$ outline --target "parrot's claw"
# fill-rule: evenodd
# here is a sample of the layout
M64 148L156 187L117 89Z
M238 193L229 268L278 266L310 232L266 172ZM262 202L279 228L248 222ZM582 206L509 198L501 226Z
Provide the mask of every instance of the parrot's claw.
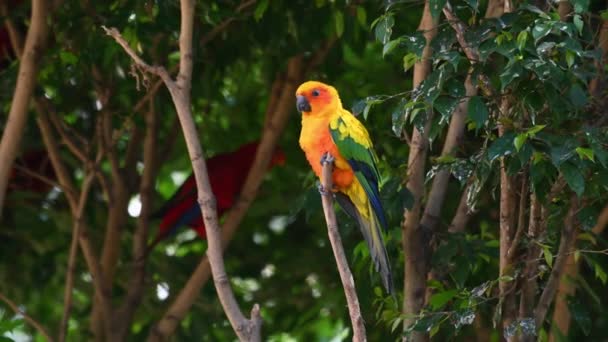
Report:
M323 185L319 183L317 186L319 192L322 196L326 196L327 195L331 193L327 191Z
M333 163L335 159L329 152L325 152L327 153L323 154L320 161L321 165L323 165L326 163Z
M329 195L329 194L333 195L333 192L337 191L337 188L334 186L332 190L334 191L327 191L327 189L319 182L317 182L317 186L318 190L321 195Z

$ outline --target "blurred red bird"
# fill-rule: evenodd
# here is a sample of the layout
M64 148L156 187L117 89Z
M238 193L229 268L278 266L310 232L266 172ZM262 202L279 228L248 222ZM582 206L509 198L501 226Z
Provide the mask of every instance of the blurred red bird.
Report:
M239 194L254 160L259 141L255 141L242 146L235 151L215 156L206 160L210 183L217 202L217 213L220 217L233 206L236 198ZM197 192L195 179L192 173L170 199L154 214L151 218L162 218L157 236L149 246L148 251L154 248L156 244L176 231L176 229L184 225L190 226L202 239L206 239L205 227L197 200ZM278 147L270 162L269 169L276 165L283 165L285 161L285 155Z

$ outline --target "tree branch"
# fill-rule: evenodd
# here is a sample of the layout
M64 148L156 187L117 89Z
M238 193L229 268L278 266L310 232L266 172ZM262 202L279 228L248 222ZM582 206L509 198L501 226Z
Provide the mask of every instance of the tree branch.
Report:
M571 200L570 208L565 218L561 236L559 249L551 273L536 307L534 314L537 332L541 329L551 302L554 300L556 291L560 280L563 274L564 266L569 254L573 248L576 240L576 231L575 218L579 205L578 197L573 196Z
M47 18L50 14L47 8L47 2L44 0L33 0L32 5L32 12L28 31L19 68L15 89L12 100L9 113L0 143L0 218L2 214L7 187L10 171L15 160L26 123L31 96L35 87L39 61L48 35L48 31Z
M52 342L53 340L50 335L42 325L30 316L23 310L21 310L17 304L4 295L5 294L0 293L0 300L4 302L17 314L22 316L24 320L34 327L47 341Z
M114 316L114 326L117 331L116 337L120 340L124 340L144 292L145 270L145 255L148 237L149 217L152 210L152 197L156 175L158 170L156 160L158 145L158 117L154 107L154 100L149 101L149 110L146 114L146 134L144 140L144 160L143 158L144 168L139 189L141 205L141 209L133 239L133 250L134 270L129 282L126 298L123 303Z
M428 111L427 122L423 133L414 127L409 152L407 174L407 187L414 197L413 207L409 210L404 210L404 220L402 224L402 244L405 257L403 312L406 317L403 322L405 331L415 322L415 318L423 307L425 298L428 262L428 231L420 224L420 215L424 193L424 177L428 146L428 134L432 117L432 111ZM417 87L421 84L431 71L431 59L432 51L429 43L435 36L437 32L438 18L432 18L429 1L426 0L419 28L424 34L426 41L421 60L414 65L413 87ZM411 332L411 341L426 341L426 334L422 332ZM404 336L403 341L410 341L409 336Z
M165 68L161 67L152 67L144 62L127 44L116 29L105 29L123 48L140 68L158 75L163 79L172 97L182 128L191 160L197 185L198 200L203 216L208 242L208 248L207 252L216 289L219 299L232 326L239 339L257 341L261 340L261 319L258 304L254 305L251 314L251 319L246 319L239 308L231 288L224 266L222 254L222 246L214 196L212 192L203 153L191 112L190 94L192 67L192 37L194 6L193 0L181 0L180 56L180 68L178 76L175 82L170 78Z
M72 295L74 284L74 274L76 267L76 262L78 247L78 243L83 221L84 221L84 213L89 193L94 177L94 171L90 170L83 182L82 186L76 214L73 219L74 219L73 229L66 275L66 280L64 294L64 309L58 335L58 342L64 342L67 336L68 322L72 305Z
M333 194L331 191L333 185L332 181L333 163L334 158L329 152L324 155L321 182L323 189L321 195L323 209L327 226L329 238L332 248L344 290L346 298L353 329L353 341L359 342L366 341L366 335L364 323L362 318L354 281L344 251L338 229L338 225L333 205Z
M268 164L275 148L279 137L286 125L294 106L295 99L293 95L302 78L302 58L298 56L290 59L287 66L287 74L283 76L278 74L274 84L281 80L282 88L275 92L271 89L262 136L257 151L255 159L237 201L231 210L226 214L226 218L222 227L222 249L227 246L256 196L260 185L267 170ZM209 278L211 274L209 259L204 256L188 281L161 319L151 331L148 337L148 341L162 341L167 339L176 329L180 321L186 314L194 302L201 288Z

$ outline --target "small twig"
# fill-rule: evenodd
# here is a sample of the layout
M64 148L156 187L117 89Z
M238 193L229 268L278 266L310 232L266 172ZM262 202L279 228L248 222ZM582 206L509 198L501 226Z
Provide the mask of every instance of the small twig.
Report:
M18 305L7 297L4 294L0 293L0 300L4 302L17 314L22 316L24 320L34 327L41 335L49 341L52 342L53 340L50 335L42 325L30 316L24 311L20 309Z
M447 19L450 25L455 30L457 40L462 49L469 60L473 64L479 62L479 54L477 50L471 47L471 45L466 42L465 35L467 27L452 11L451 5L447 2L443 9L443 12Z
M68 263L66 275L66 280L64 294L64 309L61 324L59 329L58 342L64 342L67 336L68 322L72 305L72 295L74 283L74 276L78 247L78 243L82 227L84 212L88 196L95 174L93 170L90 170L83 183L81 191L76 214L74 218L74 225L70 247Z
M513 263L518 245L523 235L525 228L526 211L528 195L527 173L525 171L522 176L519 206L518 213L518 221L515 235L507 252L507 258L509 259L509 263Z
M13 167L20 172L24 173L26 175L41 181L42 182L52 187L59 187L59 183L55 181L50 178L45 176L40 173L33 171L30 169L21 165L15 164Z
M159 76L165 83L168 81L172 84L173 82L169 74L165 68L160 66L153 66L148 64L142 59L131 48L128 43L121 35L119 31L115 28L109 28L102 26L107 35L111 36L123 49L131 58L138 67L149 73Z
M323 209L327 226L329 238L345 293L352 325L353 329L353 341L366 341L366 333L363 319L361 315L359 303L352 274L349 268L339 233L337 221L333 205L333 194L331 190L333 186L332 179L333 163L334 157L329 152L324 155L322 162L323 165L321 182L323 190L321 194Z

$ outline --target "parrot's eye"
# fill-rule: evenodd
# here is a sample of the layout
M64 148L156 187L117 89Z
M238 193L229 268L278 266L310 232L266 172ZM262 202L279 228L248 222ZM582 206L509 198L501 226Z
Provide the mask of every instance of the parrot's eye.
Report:
M319 96L320 93L319 92L317 89L315 89L312 91L312 95L316 97Z

